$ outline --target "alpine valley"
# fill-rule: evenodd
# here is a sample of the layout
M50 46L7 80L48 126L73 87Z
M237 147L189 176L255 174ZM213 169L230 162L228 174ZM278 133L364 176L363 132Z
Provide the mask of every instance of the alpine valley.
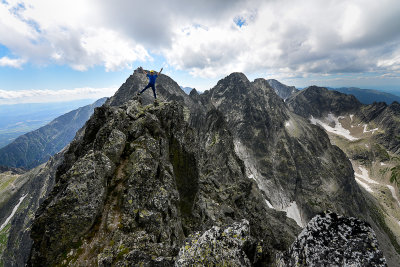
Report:
M218 82L212 89L201 94L193 89L188 96L169 76L161 75L157 78L158 103L154 103L150 89L138 98L135 94L147 84L147 77L137 69L105 104L95 109L93 115L77 133L73 141L43 164L23 174L11 167L1 174L0 179L0 241L1 265L6 266L338 266L397 266L400 261L400 205L396 181L400 181L399 155L400 151L400 103L363 105L354 97L314 86L300 91L273 80L256 79L251 83L243 73L233 73Z

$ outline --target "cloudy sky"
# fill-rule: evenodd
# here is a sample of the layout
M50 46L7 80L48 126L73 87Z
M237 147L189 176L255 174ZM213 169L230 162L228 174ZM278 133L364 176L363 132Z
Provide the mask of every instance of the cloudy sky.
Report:
M274 78L289 85L305 87L313 84L332 87L349 86L379 89L400 93L400 5L398 0L238 0L155 0L149 1L107 0L0 0L0 103L28 101L50 101L76 99L87 97L93 98L112 94L137 66L157 70L161 68L182 86L194 87L202 91L213 87L218 80L235 71L244 72L251 80L255 78Z

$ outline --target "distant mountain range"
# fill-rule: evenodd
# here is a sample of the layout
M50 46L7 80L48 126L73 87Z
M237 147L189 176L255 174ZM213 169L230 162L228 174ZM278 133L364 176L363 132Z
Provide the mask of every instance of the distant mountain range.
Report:
M30 103L6 105L0 105L0 149L13 141L19 136L31 131L35 130L45 125L54 119L68 112L92 103L96 100L90 99L84 99L86 100L81 100L65 102L49 103Z
M180 86L180 87L185 93L189 95L190 93L194 88L188 87L184 87Z
M34 131L25 134L19 137L15 141L0 149L0 164L5 166L29 169L37 166L45 162L53 155L58 152L68 144L74 137L77 131L80 129L93 113L94 108L102 105L106 100L106 98L102 98L93 103L69 112L56 118L48 124Z
M328 90L332 90L340 92L346 94L350 95L354 95L362 104L371 104L375 102L384 102L389 105L396 101L400 103L400 96L395 95L390 93L377 90L369 89L362 89L354 87L345 87L337 88L327 87ZM273 79L268 79L267 81L269 85L273 88L276 94L285 100L287 99L300 90L293 86L289 86L282 83L277 80ZM185 87L179 86L185 93L189 95L194 88L189 87Z
M397 96L393 94L376 90L370 89L363 89L352 87L344 87L340 88L328 88L329 90L333 90L346 94L350 94L355 96L361 103L366 104L371 104L374 102L384 102L389 105L396 101L400 103L400 96Z

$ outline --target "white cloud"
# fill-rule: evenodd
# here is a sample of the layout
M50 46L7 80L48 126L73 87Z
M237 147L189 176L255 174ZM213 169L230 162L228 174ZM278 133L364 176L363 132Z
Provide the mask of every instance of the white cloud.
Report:
M93 66L102 65L108 70L115 70L128 67L135 61L151 60L150 56L141 44L117 30L109 28L102 23L96 11L98 4L91 1L80 1L76 0L68 1L38 0L34 2L26 1L9 1L0 3L0 43L9 48L13 53L37 63L42 64L56 63L69 65L75 69L84 71Z
M12 59L8 57L5 56L5 57L0 58L0 66L4 67L5 66L16 68L21 68L21 67L26 61L22 59Z
M376 69L381 58L391 57L400 46L400 19L400 6L396 0L386 0L382 2L353 0L349 1L324 1L312 0L302 1L301 5L292 0L282 1L268 1L256 6L255 12L249 8L245 11L252 14L251 19L246 20L246 25L239 29L234 23L236 13L231 13L232 20L223 21L216 24L204 24L205 28L199 28L193 25L184 25L175 28L173 46L166 48L164 52L170 63L178 68L191 70L192 74L207 77L229 73L233 71L255 72L260 69L290 75L295 71L297 75L355 72L364 72Z
M81 88L58 90L26 90L14 91L0 90L0 105L6 104L27 103L35 103L58 102L69 101L83 99L97 99L103 97L107 97L111 96L115 93L118 88L116 85L115 87L101 88Z
M75 69L84 70L97 65L103 65L108 71L128 67L136 61L151 60L150 53L164 56L170 65L177 69L188 71L195 77L219 77L234 71L253 73L263 71L283 76L321 74L361 72L377 70L390 73L399 69L398 52L400 48L400 6L397 0L305 0L300 2L295 0L266 1L256 0L186 1L180 0L154 0L150 3L143 1L47 0L28 1L24 0L12 0L0 2L0 43L7 46L17 57L44 64L49 63L67 64ZM238 17L244 24L238 27Z

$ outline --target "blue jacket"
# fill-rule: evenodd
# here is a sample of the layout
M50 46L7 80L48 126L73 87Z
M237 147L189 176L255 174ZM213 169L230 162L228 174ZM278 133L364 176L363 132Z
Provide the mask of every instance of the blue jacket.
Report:
M156 80L156 77L157 79L158 75L153 75L147 74L147 76L149 79L149 84L155 84Z

